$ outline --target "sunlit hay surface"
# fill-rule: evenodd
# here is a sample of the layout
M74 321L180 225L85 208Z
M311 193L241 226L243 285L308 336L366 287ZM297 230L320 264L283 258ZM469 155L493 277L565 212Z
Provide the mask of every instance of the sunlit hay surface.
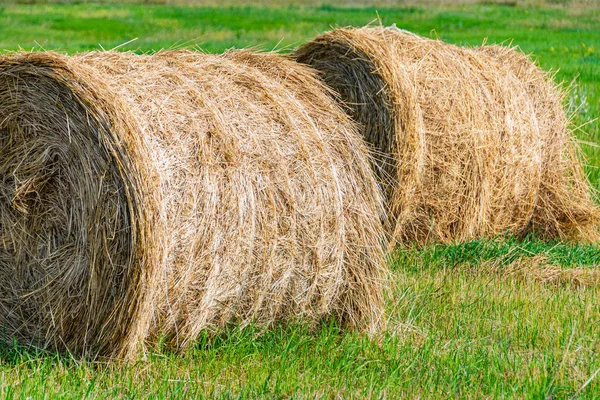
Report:
M323 318L337 318L346 328L372 332L381 327L385 240L382 226L383 202L359 133L309 69L277 55L236 52L219 56L179 51L145 55L111 52L81 54L69 57L53 53L20 53L0 56L0 321L3 336L27 344L92 356L133 357L160 337L174 350L186 349L202 329L216 330L230 323L268 325L299 320L313 324Z
M327 84L338 92L351 110L350 114L362 127L363 135L379 154L374 162L392 215L388 229L399 243L453 242L508 233L519 236L535 232L543 238L591 241L598 240L598 211L592 198L591 189L583 172L562 103L563 93L550 77L517 50L492 47L464 48L425 38L394 28L373 27L333 30L298 48L294 55L296 59L319 70Z

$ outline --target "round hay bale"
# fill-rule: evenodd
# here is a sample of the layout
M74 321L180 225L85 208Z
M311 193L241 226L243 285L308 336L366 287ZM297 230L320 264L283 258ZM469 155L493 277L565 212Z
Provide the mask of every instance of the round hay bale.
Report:
M341 29L326 33L299 48L293 55L295 59L320 71L325 82L340 94L354 120L361 124L363 136L376 150L375 168L383 186L392 218L387 227L398 242L461 241L509 233L518 236L534 232L543 237L592 241L598 239L598 212L579 161L561 102L561 93L549 77L524 56L503 60L480 48L464 48L425 38L394 28L373 28Z
M516 47L493 45L485 45L473 49L488 55L505 74L514 74L524 85L528 96L533 99L533 105L537 126L544 141L545 150L543 163L548 167L543 170L543 177L540 182L540 192L544 194L539 197L539 203L532 224L533 229L543 232L546 237L578 239L591 242L598 241L599 214L596 207L589 199L599 193L590 186L580 161L585 159L571 129L571 124L564 108L566 92L562 83L557 84L553 79L553 75L542 70L525 54Z
M103 52L65 56L53 53L22 53L0 56L0 322L4 337L16 337L19 342L92 356L132 356L162 336L173 349L186 349L202 329L217 329L231 323L269 326L277 322L296 321L313 322L333 316L348 328L371 332L381 325L385 238L380 221L384 203L369 164L368 151L354 125L332 100L328 91L308 68L276 55L234 52L220 56L180 51L143 55Z

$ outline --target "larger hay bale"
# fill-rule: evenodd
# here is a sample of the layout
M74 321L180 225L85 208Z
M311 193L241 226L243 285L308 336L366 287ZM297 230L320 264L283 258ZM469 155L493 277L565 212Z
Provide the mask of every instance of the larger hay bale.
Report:
M513 50L508 51L512 56L499 56L498 48L464 48L425 38L393 28L340 29L326 33L299 48L293 55L296 59L321 71L326 83L340 93L354 119L361 124L363 135L379 154L374 164L386 193L388 205L394 218L388 228L399 242L459 241L508 233L519 236L534 232L545 238L576 239L591 241L598 239L598 212L591 195L591 190L583 173L562 104L562 94L550 77L524 56Z
M360 134L308 68L275 55L241 52L217 56L181 51L144 55L110 52L83 54L69 57L51 53L25 53L0 56L0 322L3 334L25 343L92 355L132 356L161 335L176 349L185 349L201 330L222 327L229 323L270 325L278 321L300 320L314 322L325 317L336 317L349 328L371 331L379 327L382 308L383 252L382 201Z

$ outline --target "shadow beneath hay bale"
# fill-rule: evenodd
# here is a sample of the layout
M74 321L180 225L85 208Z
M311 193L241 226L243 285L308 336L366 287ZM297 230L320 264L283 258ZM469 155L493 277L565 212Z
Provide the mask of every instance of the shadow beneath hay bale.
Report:
M226 327L219 330L202 330L190 347L188 354L183 357L195 358L199 352L204 356L208 353L218 353L234 347L236 352L253 351L267 348L284 341L299 340L306 342L326 337L333 341L341 341L347 334L362 336L358 333L348 333L340 322L333 318L320 320L317 324L304 322L300 320L292 323L278 323L268 329L258 324L251 324L242 326L237 324L230 324ZM154 345L148 349L147 357L161 357L178 354L168 346L170 338L164 336L159 338Z
M25 345L17 343L15 340L10 340L0 339L0 363L5 366L17 366L22 365L25 363L33 363L40 362L73 367L81 365L81 361L68 354L61 354L43 349L30 345Z
M230 324L220 330L208 329L201 331L183 355L169 345L172 339L165 335L159 336L145 352L130 360L122 360L106 357L92 358L73 354L43 349L32 345L25 345L10 339L0 340L0 364L7 366L18 366L27 363L48 364L69 369L85 367L94 369L115 366L120 367L146 365L148 361L170 358L210 359L226 352L235 353L237 357L246 353L269 352L273 349L295 347L299 351L303 351L301 347L325 342L332 346L337 346L344 342L357 340L376 345L387 335L387 330L374 337L356 332L348 332L340 322L334 318L320 320L317 324L299 320L291 324L279 323L268 329L258 324L251 324L243 326L236 324Z

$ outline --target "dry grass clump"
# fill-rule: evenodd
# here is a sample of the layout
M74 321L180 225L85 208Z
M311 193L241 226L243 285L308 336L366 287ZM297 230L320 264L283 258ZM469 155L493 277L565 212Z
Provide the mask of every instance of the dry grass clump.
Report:
M132 356L163 334L171 347L184 350L202 329L216 329L229 323L271 325L277 321L304 320L312 323L324 317L336 317L349 328L372 331L381 324L384 234L380 221L383 203L360 135L310 69L276 55L235 52L220 56L178 51L145 55L111 52L88 53L69 57L53 53L22 53L0 56L0 286L0 322L4 336L17 338L20 342L90 355Z
M507 264L502 258L485 262L477 268L478 272L497 275L504 279L527 283L535 282L542 285L559 287L568 286L574 288L583 288L596 287L600 285L600 272L599 265L585 265L567 268L554 265L546 255L542 254L538 254L533 256L524 256L516 259Z
M326 33L299 48L293 57L322 72L324 81L339 93L350 109L351 116L362 125L363 136L378 151L375 167L386 193L388 205L395 220L390 221L389 228L399 242L459 241L508 233L521 236L535 231L545 238L593 241L598 239L598 210L593 201L590 188L577 157L576 149L562 105L562 93L550 77L517 51L498 47L464 48L425 38L394 28L340 29Z
M490 270L501 272L504 277L529 283L533 281L542 284L551 286L594 287L600 285L600 269L595 265L573 268L562 268L559 266L553 265L547 257L543 255L539 255L531 257L521 257L512 262L507 266L501 266L497 264L489 266Z

